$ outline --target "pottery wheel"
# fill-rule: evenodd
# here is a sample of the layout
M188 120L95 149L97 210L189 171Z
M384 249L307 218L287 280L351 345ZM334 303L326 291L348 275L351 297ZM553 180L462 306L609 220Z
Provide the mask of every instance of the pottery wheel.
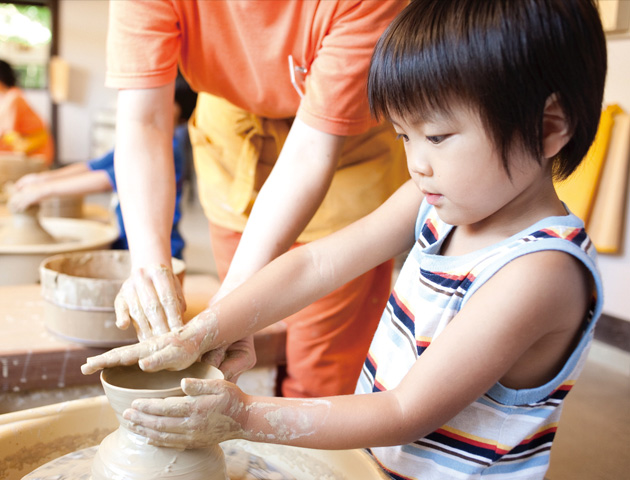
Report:
M228 442L221 446L225 455L228 477L232 480L295 480L294 476L290 475L258 456L244 450L234 443ZM42 466L25 476L22 480L90 480L92 462L99 446L94 446L62 456Z
M22 212L12 212L12 222L0 232L0 244L5 245L45 245L57 242L41 225L37 216L39 210L39 206L33 206Z

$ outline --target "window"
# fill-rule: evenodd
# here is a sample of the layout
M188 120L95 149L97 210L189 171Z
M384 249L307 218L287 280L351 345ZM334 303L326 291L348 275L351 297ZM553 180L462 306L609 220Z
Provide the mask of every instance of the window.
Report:
M18 75L18 82L20 87L30 89L46 89L48 84L47 66L51 55L53 35L51 7L44 1L38 1L27 2L17 1L12 3L0 2L0 58L10 63Z

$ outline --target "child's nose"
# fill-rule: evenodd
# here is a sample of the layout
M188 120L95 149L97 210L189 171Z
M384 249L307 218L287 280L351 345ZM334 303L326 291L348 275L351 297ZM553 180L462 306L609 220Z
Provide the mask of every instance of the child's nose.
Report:
M409 160L409 168L411 173L415 173L419 175L426 176L431 176L433 172L431 165L429 161L425 156L416 154L411 158Z

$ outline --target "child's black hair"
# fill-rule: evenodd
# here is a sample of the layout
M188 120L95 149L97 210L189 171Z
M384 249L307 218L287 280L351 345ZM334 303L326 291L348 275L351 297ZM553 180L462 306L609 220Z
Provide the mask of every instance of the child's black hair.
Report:
M398 116L415 121L430 119L432 112L447 114L453 102L460 102L478 112L485 128L502 156L504 166L509 175L508 156L511 148L519 143L538 160L542 159L542 122L545 103L552 94L556 94L573 136L553 161L554 176L559 179L567 178L581 162L594 138L600 117L607 64L605 37L597 9L592 0L413 0L409 6L395 19L379 40L371 61L368 85L370 107L377 118Z
M0 81L5 85L10 88L15 86L17 82L16 74L10 64L3 60L0 60Z

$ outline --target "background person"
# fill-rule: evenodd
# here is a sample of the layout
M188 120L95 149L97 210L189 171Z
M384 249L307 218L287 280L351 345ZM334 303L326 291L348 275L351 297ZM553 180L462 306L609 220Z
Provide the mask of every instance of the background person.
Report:
M101 157L84 163L75 163L57 169L25 175L14 184L9 206L14 211L23 211L32 205L41 203L45 199L53 197L81 196L104 192L117 191L117 186L114 171L114 149ZM186 123L194 109L197 95L190 88L182 77L178 76L176 81L174 109L173 109L175 129L172 142L173 157L175 168L176 193L173 219L170 239L171 255L182 260L185 242L179 230L179 222L181 218L181 200L190 149L190 143ZM112 245L112 249L128 249L127 237L119 203L117 203L115 210L120 236Z
M54 158L54 146L52 138L44 122L28 103L17 86L17 77L12 67L6 61L0 60L0 153L5 152L21 153L31 156L40 156L48 166L52 165Z

